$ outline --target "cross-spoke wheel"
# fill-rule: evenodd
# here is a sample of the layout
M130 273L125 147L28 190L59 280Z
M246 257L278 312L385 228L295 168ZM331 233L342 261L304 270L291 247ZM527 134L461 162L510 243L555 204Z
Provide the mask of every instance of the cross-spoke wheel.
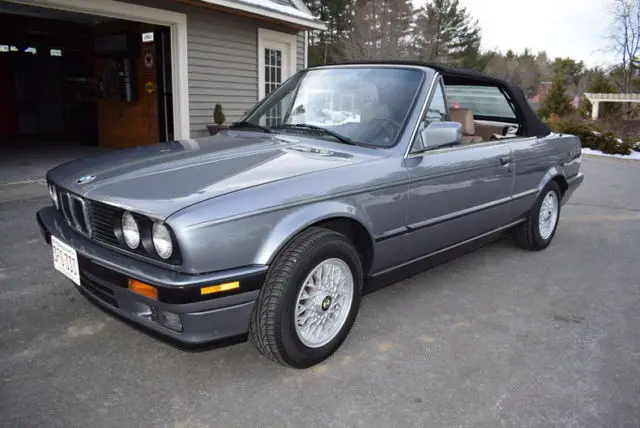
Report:
M311 348L317 348L325 345L335 337L346 321L353 297L353 276L349 267L342 259L332 258L322 262L314 268L305 280L297 297L295 317L295 327L298 337L303 344Z
M532 250L541 250L547 247L553 238L557 229L559 219L561 195L559 186L556 181L551 181L542 191L538 199L532 208L525 222L516 229L514 237L517 244L524 248Z
M539 219L539 230L541 238L545 240L549 238L555 229L558 217L558 198L556 193L551 189L544 197L540 208Z
M249 331L250 337L260 352L277 362L299 368L305 368L321 362L337 350L348 334L356 318L360 300L363 278L362 266L358 252L346 236L330 230L314 227L302 232L284 249L272 264L253 311Z

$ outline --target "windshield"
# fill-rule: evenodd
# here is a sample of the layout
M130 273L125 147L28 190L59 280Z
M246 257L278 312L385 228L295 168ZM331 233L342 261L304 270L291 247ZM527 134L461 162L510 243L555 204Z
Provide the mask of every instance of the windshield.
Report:
M272 93L244 118L245 122L280 133L310 133L317 137L357 144L370 145L380 147L389 147L395 144L421 85L423 75L421 71L413 69L373 67L313 69L296 75Z

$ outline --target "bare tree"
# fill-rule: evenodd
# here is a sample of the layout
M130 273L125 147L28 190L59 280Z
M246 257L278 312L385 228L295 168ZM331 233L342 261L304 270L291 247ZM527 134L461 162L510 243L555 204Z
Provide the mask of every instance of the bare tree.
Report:
M632 93L633 74L638 64L638 55L640 52L640 0L612 0L613 8L613 22L611 28L611 32L609 37L611 41L611 49L619 55L621 62L618 66L621 68L620 78L617 83L623 93ZM627 106L625 103L625 117L627 112Z
M352 60L406 59L409 54L409 47L411 43L411 31L413 10L409 0L362 0L356 2L351 19L351 30L349 35L343 43L342 54L346 59Z

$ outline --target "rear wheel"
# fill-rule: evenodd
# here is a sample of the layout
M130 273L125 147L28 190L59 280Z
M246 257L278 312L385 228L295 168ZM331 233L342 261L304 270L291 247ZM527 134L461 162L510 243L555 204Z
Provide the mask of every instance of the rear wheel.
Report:
M361 262L358 253L347 237L334 231L320 228L310 228L299 235L281 252L272 265L252 313L249 332L251 339L261 353L276 362L298 368L306 368L323 361L336 351L348 334L356 318L360 301L363 277Z
M514 236L515 241L520 247L531 250L541 250L547 247L553 239L557 229L560 213L560 206L561 194L559 185L555 181L551 181L543 190L528 216L525 222L516 229Z

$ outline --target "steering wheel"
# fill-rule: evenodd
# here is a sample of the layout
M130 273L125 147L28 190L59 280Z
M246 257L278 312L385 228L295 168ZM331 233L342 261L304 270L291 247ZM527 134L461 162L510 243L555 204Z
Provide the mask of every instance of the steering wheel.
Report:
M400 130L401 125L392 119L388 117L379 116L372 119L368 122L369 129L366 137L372 141L380 140L386 143L390 143L397 135Z

